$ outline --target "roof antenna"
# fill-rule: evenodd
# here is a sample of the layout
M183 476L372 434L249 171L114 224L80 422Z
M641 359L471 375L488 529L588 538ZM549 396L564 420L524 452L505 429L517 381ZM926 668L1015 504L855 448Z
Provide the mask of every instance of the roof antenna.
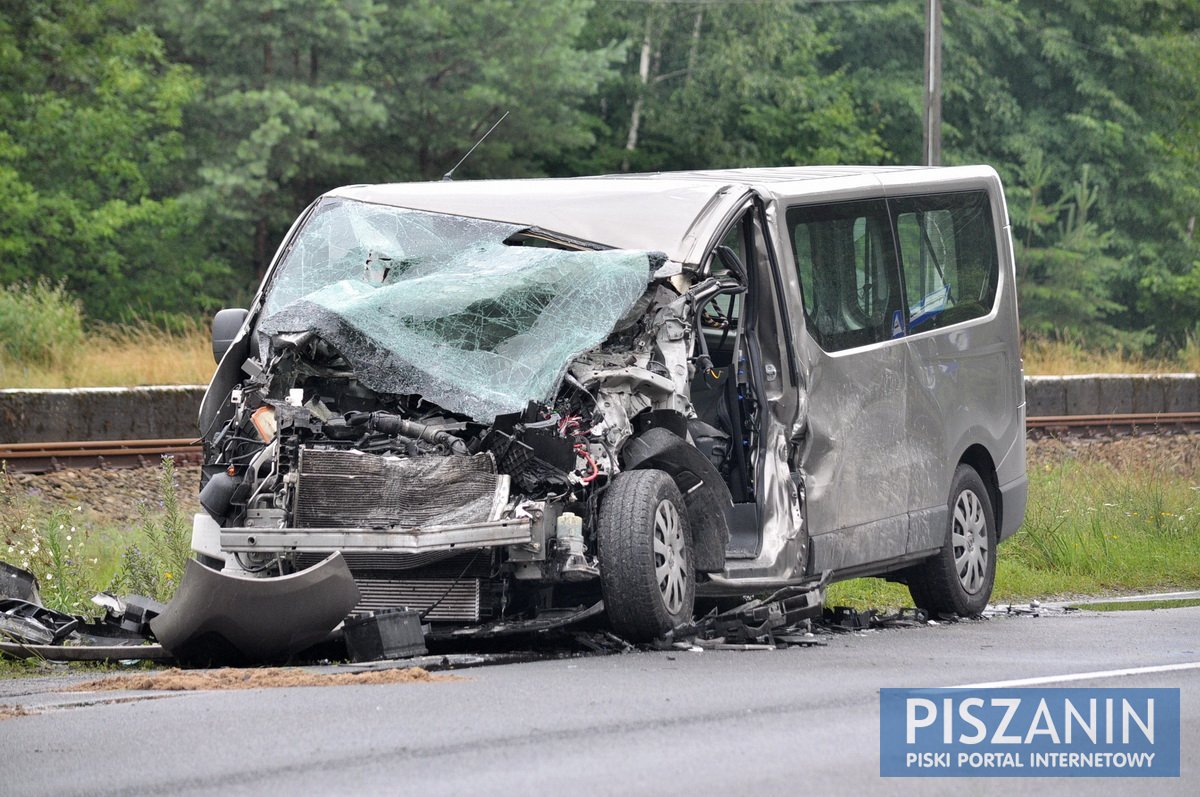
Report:
M453 173L500 124L509 115L509 111L505 111L503 115L495 122L453 167L442 176L441 182L451 182Z

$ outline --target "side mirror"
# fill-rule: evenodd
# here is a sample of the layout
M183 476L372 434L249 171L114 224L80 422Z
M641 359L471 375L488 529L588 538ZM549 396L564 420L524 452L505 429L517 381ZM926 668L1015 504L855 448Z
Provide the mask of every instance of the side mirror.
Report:
M236 338L244 323L248 314L248 310L241 308L221 309L214 317L212 324L212 349L215 361L219 363Z

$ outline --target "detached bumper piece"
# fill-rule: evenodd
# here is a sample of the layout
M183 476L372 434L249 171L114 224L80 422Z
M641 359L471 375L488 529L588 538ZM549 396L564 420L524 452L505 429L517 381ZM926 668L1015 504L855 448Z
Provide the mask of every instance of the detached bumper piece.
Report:
M349 614L361 597L342 555L337 552L310 569L275 578L251 578L226 574L189 560L184 580L165 611L150 622L151 630L164 648L179 659L189 663L265 663L282 661L328 638L331 631Z

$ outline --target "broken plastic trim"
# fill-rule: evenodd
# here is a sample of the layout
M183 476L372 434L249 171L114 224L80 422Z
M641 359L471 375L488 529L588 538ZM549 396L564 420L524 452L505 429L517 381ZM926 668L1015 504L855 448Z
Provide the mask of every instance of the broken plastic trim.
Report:
M251 578L225 574L189 559L183 582L165 611L151 622L151 630L166 650L183 661L200 663L219 662L263 663L280 661L326 639L360 600L360 593L341 554L335 553L313 567L277 578Z

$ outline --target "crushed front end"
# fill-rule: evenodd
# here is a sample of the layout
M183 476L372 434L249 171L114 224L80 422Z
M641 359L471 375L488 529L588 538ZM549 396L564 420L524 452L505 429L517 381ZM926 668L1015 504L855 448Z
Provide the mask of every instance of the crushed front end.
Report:
M591 250L516 226L337 199L316 204L269 276L241 335L210 388L210 407L201 502L206 514L197 516L192 543L202 561L239 577L285 577L341 552L361 595L355 612L407 607L436 627L531 619L552 611L596 605L601 595L596 533L600 497L621 469L625 443L657 426L686 438L696 310L713 295L739 286L654 277L664 259L649 251Z

